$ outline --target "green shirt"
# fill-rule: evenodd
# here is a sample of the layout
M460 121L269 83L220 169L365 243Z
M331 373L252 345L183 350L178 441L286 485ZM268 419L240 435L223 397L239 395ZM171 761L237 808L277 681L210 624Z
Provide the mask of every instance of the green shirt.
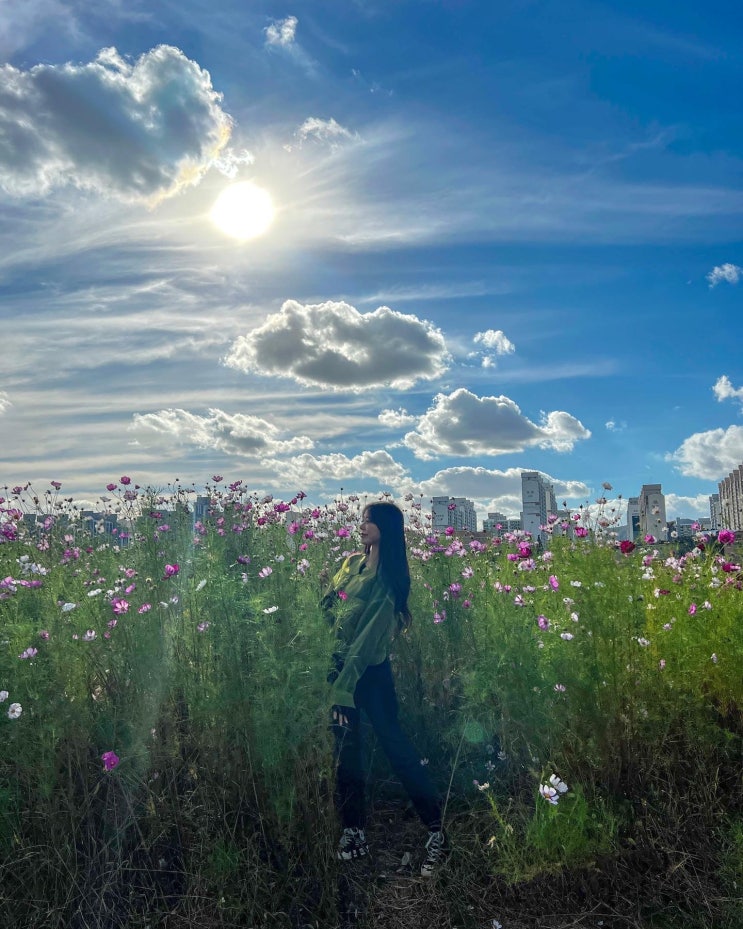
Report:
M337 639L335 657L340 659L341 669L331 688L331 703L342 706L355 707L353 695L357 683L367 667L382 663L388 656L391 643L399 628L393 594L377 575L376 571L367 569L364 553L357 553L348 556L334 578L322 602L335 631Z

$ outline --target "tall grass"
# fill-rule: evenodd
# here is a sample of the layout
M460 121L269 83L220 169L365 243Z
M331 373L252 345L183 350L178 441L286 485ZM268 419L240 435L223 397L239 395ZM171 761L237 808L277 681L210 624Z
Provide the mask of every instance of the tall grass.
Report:
M72 502L55 492L39 496L28 486L7 492L0 511L0 690L7 692L0 721L0 900L6 926L145 926L176 912L193 925L335 925L339 918L333 852L337 827L332 806L333 765L327 726L327 665L333 642L318 605L324 585L354 541L363 501L351 497L324 508L254 497L240 484L215 481L205 487L211 504L203 520L194 519L195 492L176 483L163 495L125 483L110 490L109 509L120 516L118 536L89 533ZM507 888L601 870L617 883L638 854L683 911L698 903L701 884L677 864L694 848L705 853L704 904L719 922L740 890L743 658L741 575L733 551L708 540L681 558L668 546L646 545L624 554L606 534L565 535L558 520L548 549L518 535L481 540L428 533L420 505L408 500L414 624L393 646L402 717L448 799L447 815L455 846L448 878ZM21 514L39 514L35 528Z

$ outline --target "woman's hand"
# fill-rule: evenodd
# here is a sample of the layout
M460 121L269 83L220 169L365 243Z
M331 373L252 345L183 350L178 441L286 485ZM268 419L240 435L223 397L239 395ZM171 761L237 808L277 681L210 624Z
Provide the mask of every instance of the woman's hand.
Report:
M347 709L342 706L336 705L333 706L332 715L333 723L342 728L349 728L349 720L347 715Z

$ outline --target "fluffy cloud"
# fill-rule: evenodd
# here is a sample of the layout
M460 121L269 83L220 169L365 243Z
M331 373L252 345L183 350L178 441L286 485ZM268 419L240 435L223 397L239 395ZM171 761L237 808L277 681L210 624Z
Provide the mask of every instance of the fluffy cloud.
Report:
M515 350L515 346L505 335L502 330L494 330L490 329L483 332L478 332L474 337L473 341L476 343L482 343L485 348L495 350L496 355L512 354Z
M726 375L722 375L713 386L713 391L718 401L721 402L726 399L733 398L743 402L743 388L734 388L731 381Z
M299 20L294 16L289 16L282 20L276 20L269 24L263 31L266 37L265 46L281 47L285 48L290 46L295 42L296 30Z
M114 48L103 49L93 63L37 66L25 71L6 65L0 67L0 187L15 195L40 196L56 186L69 185L128 201L161 199L199 181L229 140L232 120L220 107L221 97L212 88L210 75L176 48L162 45L142 55L133 64L121 57Z
M694 434L685 440L675 452L667 456L667 460L675 462L679 471L684 475L717 481L725 477L743 461L743 427L734 425L725 430L721 428Z
M381 424L390 428L399 428L405 426L411 425L416 421L416 417L408 413L403 408L397 410L387 409L381 411L378 415L378 419Z
M709 283L710 289L723 281L732 284L737 284L743 272L743 268L734 264L726 263L722 265L714 267L705 277Z
M665 494L666 514L668 519L700 517L710 517L710 506L708 494L699 494L693 497L679 495L672 493Z
M284 303L279 313L269 316L264 324L236 340L223 363L242 371L292 378L301 384L341 390L359 390L374 386L388 386L404 389L418 381L436 378L446 369L449 357L442 333L426 321L382 307L370 313L361 313L345 302L304 305L290 299Z
M218 409L211 409L208 416L200 416L181 409L167 409L147 414L135 414L130 428L144 445L153 434L183 444L221 451L228 455L249 456L262 456L295 453L313 446L312 440L304 435L282 440L280 430L273 424L259 417L242 414L229 414Z
M399 487L409 476L407 470L382 449L376 451L365 451L352 457L339 453L317 456L305 454L275 463L276 470L285 481L304 488L313 487L320 487L331 484L338 486L340 482L352 480L376 481L383 487Z
M589 438L591 433L576 419L567 413L558 411L542 414L541 424L537 425L524 416L514 401L507 397L479 397L461 387L449 395L439 394L434 398L433 407L421 417L415 430L407 434L404 441L419 459L429 460L444 455L468 456L495 455L517 452L533 446L552 448L558 451L570 451L578 440Z

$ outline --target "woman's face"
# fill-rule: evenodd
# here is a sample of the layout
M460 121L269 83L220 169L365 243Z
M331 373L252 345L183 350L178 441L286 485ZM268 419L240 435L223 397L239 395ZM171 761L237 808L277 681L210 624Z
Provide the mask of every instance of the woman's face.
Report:
M370 546L378 545L381 535L378 526L370 520L368 511L364 511L360 527L360 533L361 541L364 546Z

